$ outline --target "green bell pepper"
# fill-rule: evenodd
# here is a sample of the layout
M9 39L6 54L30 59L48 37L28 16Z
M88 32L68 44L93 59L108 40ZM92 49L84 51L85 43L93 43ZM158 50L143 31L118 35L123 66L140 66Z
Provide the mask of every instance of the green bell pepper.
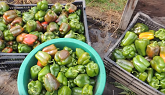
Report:
M158 89L160 85L159 86L160 81L155 77L154 76L149 84L150 86L156 89Z
M72 87L72 95L81 95L82 91L82 88L78 87L74 87L73 89Z
M165 94L165 89L162 89L159 91Z
M30 74L32 79L34 80L38 78L38 74L41 70L43 68L39 67L41 66L35 65L31 67L30 70Z
M65 66L69 67L67 68L72 67L77 65L77 60L76 59L72 57L72 61L68 64Z
M50 64L51 59L51 55L50 55L47 53L43 51L39 51L35 54L35 58L40 61L40 64L41 62L42 66L46 66L49 62Z
M116 63L122 68L130 73L131 73L134 67L133 63L127 60L121 59L117 59Z
M50 73L48 73L44 76L46 77L43 77L44 86L47 91L52 92L58 89L60 85L60 84L57 80L55 76Z
M137 70L141 73L145 71L147 68L148 66L149 68L150 64L143 56L139 55L137 55L137 56L133 58L133 64L136 70Z
M58 95L58 90L51 92L47 91L46 94L43 95Z
M43 20L44 22L44 17L46 13L47 12L41 10L39 11L35 14L35 19L42 22Z
M44 17L44 20L49 23L52 22L56 21L58 17L57 15L53 10L49 10Z
M82 94L80 95L93 95L93 86L88 84L87 84L83 87L82 92Z
M48 2L45 0L41 0L43 1L39 1L37 4L37 8L40 10L46 11L48 8Z
M0 51L4 49L5 47L5 41L1 39L0 40Z
M7 29L7 26L2 22L0 22L0 29L2 32Z
M23 26L17 25L15 26L13 26L10 30L10 32L14 35L12 36L17 36L23 32L25 30L21 27Z
M60 33L58 32L59 30L59 26L54 22L50 22L48 26L47 27L47 31L50 32L55 32ZM55 35L58 36L60 34Z
M74 12L81 18L82 13L81 9L78 9Z
M75 50L74 53L73 51L71 55L73 59L74 57L75 61L77 58Z
M165 74L163 72L161 73L155 72L155 77L160 80L161 80L165 78Z
M45 95L47 91L44 89L43 88L40 94L41 95Z
M73 51L72 49L66 46L65 47L64 45L63 50L65 50L69 51L70 56L71 55Z
M45 32L45 33L41 35L41 41L42 43L52 39L55 39L56 37L53 32Z
M3 33L0 29L0 39L3 39Z
M0 2L0 15L1 15L5 14L3 13L9 10L9 5L8 4L4 2Z
M84 24L81 22L80 23L80 28L77 32L80 34L84 34L85 30Z
M84 50L80 48L76 48L76 55L79 59L80 57L85 51Z
M40 95L41 92L43 87L42 86L41 82L37 80L36 81L32 81L29 83L28 84L28 94L33 95Z
M89 53L85 52L78 58L78 64L81 65L85 65L90 62L91 55L90 57Z
M33 20L29 20L28 22L27 20L26 29L28 33L29 31L29 33L35 30L37 26L37 23Z
M82 74L86 72L85 67L84 65L77 65L74 67L80 73ZM90 67L91 64L87 65L86 69L88 69L88 74L91 68ZM96 68L94 70L97 69L97 65ZM95 64L94 64L95 65ZM97 70L96 71L97 71ZM92 72L92 71L91 72ZM96 73L97 73L97 72Z
M160 79L160 84L162 89L165 89L165 78L161 80Z
M43 29L43 27L39 21L36 21L37 26L35 30L36 31L42 31Z
M8 24L3 17L0 17L0 22L5 24L6 26Z
M112 55L115 60L120 59L125 59L125 55L124 57L121 49L114 49L114 52L113 50Z
M58 90L58 95L71 95L72 92L70 88L66 86L61 86L63 87Z
M162 57L158 56L153 57L153 60L150 61L152 68L158 72L159 73L165 72L165 63Z
M41 41L41 35L44 33L36 31L33 31L28 34L31 34L36 35L37 36L39 41Z
M15 36L9 31L11 30L6 30L3 32L4 38L4 40L7 41L11 41L15 39Z
M72 58L69 53L69 51L65 50L60 50L62 51L57 51L57 52L54 57L55 61L60 65L66 65L70 63L71 61L72 63Z
M67 3L65 6L65 10L69 12L70 13L72 13L76 11L77 10L77 6L75 6L75 5L71 3Z
M131 45L138 37L134 32L127 31L123 39L122 40L120 45L123 46Z
M146 52L147 56L153 58L153 57L158 55L160 50L159 46L157 42L158 41L154 41L154 42L148 45L147 46Z
M66 66L62 65L60 65L60 72L65 73L67 72L68 68Z
M50 65L45 65L47 66L44 66L38 74L38 80L41 82L43 82L43 78L44 78L46 74L50 73Z
M134 48L130 45L126 46L124 46L122 52L123 56L126 58L130 59L134 57L135 56L135 52Z
M147 68L148 72L147 71L148 75L147 78L147 82L150 83L153 77L154 73L154 72L153 68Z
M164 34L165 36L165 29L164 28L160 28L159 30L155 32L155 37L159 38L161 40L165 40Z
M30 7L32 8L28 11L31 13L35 14L40 10L36 7L38 6L33 6L35 7Z
M76 31L78 31L79 30L81 26L79 20L77 19L71 19L71 22L70 20L69 24L71 28L71 30Z
M63 5L61 5L61 4L57 2L58 3L55 3L52 7L51 5L51 10L52 10L57 14L62 12L62 9Z
M148 46L150 42L149 39L144 39L146 38L142 39L135 40L135 46L138 53L139 54L142 56L145 56L146 54L147 44Z
M74 84L74 80L73 79L69 79L68 82L68 87L71 88L75 87L77 85Z
M64 14L59 14L61 15L57 18L56 22L59 26L63 23L68 23L68 19L66 14L62 13Z
M69 67L69 69L65 72L65 76L68 78L75 78L78 74L79 71L77 70L73 67Z
M30 20L34 20L35 18L35 14L30 12L25 12L21 14L23 15L22 18L24 23L26 23Z
M68 18L70 22L72 19L78 19L76 20L80 21L80 17L75 13L70 13L72 14L69 14Z
M138 78L143 81L145 81L147 78L148 74L145 72L141 72L143 73L139 73L137 76L137 78Z
M139 34L143 32L147 32L149 30L148 26L142 23L136 23L132 29L133 32L137 34Z
M58 74L59 73L60 69L59 65L55 63L55 60L51 66L50 64L50 70L51 74L53 74L56 78Z
M82 34L78 34L80 35L77 35L76 39L84 42L86 41L86 37Z
M21 53L30 53L32 49L31 47L25 44L18 44L18 52Z
M18 48L18 43L15 41L10 41L6 43L6 46L12 48L13 50L17 50Z
M33 47L33 49L40 45L41 43L39 41L35 41Z
M76 33L72 30L71 30L66 34L65 34L64 38L76 38L77 37L77 33Z
M99 73L99 68L98 64L93 62L94 61L92 61L88 63L86 67L86 71L88 76L93 77L98 75Z
M68 23L62 22L59 29L60 33L60 34L64 35L69 32L70 28L70 25Z
M90 77L86 74L80 74L74 79L74 83L79 87L83 87L87 84L90 84Z
M59 83L64 84L62 85L67 86L68 82L67 84L68 80L65 76L64 73L60 72L59 72L57 76L57 81L58 79Z

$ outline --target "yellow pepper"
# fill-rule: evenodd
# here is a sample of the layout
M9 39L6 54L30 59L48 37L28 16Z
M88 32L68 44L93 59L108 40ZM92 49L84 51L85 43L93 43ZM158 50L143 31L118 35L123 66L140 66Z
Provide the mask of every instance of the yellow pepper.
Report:
M144 39L142 38L150 39L148 40L154 39L154 32L156 31L152 30L147 31L149 32L144 32L139 34L139 39Z

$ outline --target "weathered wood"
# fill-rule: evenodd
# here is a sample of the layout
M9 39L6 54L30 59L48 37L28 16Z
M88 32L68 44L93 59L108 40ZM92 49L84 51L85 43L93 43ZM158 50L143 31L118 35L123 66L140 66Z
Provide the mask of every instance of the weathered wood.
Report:
M128 25L134 11L134 10L136 7L138 0L128 0L124 10L122 16L119 26L119 29L124 30L126 29Z

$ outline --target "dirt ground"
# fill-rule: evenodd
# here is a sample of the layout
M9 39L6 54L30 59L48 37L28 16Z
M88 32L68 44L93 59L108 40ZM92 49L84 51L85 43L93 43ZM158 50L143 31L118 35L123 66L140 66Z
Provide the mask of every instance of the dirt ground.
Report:
M105 12L102 12L98 9L100 8L86 7L86 12L87 16L89 33L90 39L92 43L92 47L100 54L101 58L103 58L108 49L115 43L120 35L114 35L114 32L117 28L120 22L120 17L121 19L122 12L120 13L110 10ZM165 0L139 0L139 1L135 10L132 17L139 11L141 11L148 15L154 20L164 25L165 25L165 9L164 11ZM18 93L17 87L13 84L16 84L17 75L18 71L9 72L1 71L0 72L0 78L1 76L0 83L0 95L17 95ZM105 88L104 95L118 95L119 91L122 91L115 88L107 83ZM56 2L63 3L70 2L73 0L47 0L50 2ZM24 3L20 1L24 1L27 3L36 3L37 0L30 0L34 2L29 2L29 0L16 0L20 2L15 2L18 3ZM13 0L9 0L11 1Z

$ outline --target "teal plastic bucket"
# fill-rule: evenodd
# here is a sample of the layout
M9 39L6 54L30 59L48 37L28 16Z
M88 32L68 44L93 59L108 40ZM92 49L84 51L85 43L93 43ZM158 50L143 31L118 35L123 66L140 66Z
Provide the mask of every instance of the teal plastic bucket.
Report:
M56 47L62 49L63 49L64 46L67 46L71 48L75 51L76 48L80 48L84 50L90 54L91 58L91 60L95 62L96 63L98 63L99 67L99 75L97 76L97 80L96 84L94 88L94 95L102 95L103 92L105 87L106 79L106 74L104 65L102 60L98 53L90 46L87 44L81 41L75 39L69 38L57 38L59 39L54 39L43 43L38 46L30 52L24 60L20 67L17 79L17 84L19 95L28 95L28 88L27 86L29 82L30 76L30 68L37 63L37 59L35 58L35 54L39 51L43 49L43 48L52 44L55 44Z

